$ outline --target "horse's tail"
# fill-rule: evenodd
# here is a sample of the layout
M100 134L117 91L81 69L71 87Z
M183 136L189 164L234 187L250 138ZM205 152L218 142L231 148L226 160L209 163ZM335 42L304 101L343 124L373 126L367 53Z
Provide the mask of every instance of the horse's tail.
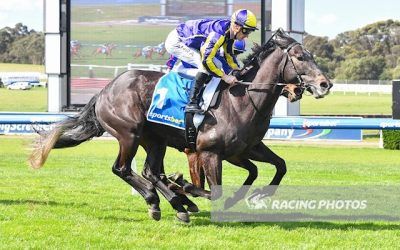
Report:
M39 168L43 166L52 148L59 148L72 147L78 145L83 142L91 139L96 136L101 136L105 131L102 127L97 119L95 112L95 104L99 95L95 95L83 109L80 113L75 116L66 119L56 124L54 129L46 133L40 133L40 137L36 142L33 150L29 158L29 163L32 168Z

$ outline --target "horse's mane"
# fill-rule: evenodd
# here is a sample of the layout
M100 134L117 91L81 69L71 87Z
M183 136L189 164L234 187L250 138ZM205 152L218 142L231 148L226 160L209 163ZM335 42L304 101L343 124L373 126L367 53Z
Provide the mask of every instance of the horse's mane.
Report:
M271 39L266 43L261 46L257 45L251 49L254 51L248 55L243 61L244 65L245 65L251 62L255 57L259 60L257 61L262 61L268 57L277 47L279 47L283 49L288 47L291 44L296 42L296 40L291 37L286 33L280 30L277 31L277 32L273 34L273 39Z

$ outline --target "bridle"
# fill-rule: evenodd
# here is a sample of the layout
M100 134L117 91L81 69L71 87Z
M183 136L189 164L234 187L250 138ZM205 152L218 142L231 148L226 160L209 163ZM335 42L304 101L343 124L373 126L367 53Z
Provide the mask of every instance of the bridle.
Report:
M296 42L294 42L291 44L285 49L283 51L285 55L285 58L282 69L280 73L280 79L282 80L284 79L284 75L283 75L288 61L290 61L291 64L296 74L296 77L298 81L296 84L299 87L303 89L303 91L307 88L309 84L306 84L301 76L298 71L293 61L292 56L289 55L289 51L294 47L298 45L302 47L303 49L303 47L300 43Z
M279 76L280 80L284 81L284 75L285 69L289 60L296 74L297 83L292 83L301 89L301 93L304 93L305 90L310 87L311 84L305 83L303 79L299 73L293 61L292 56L289 55L289 51L296 46L299 45L304 49L302 45L298 42L293 42L286 47L283 51L285 59L281 63L279 66L280 70ZM261 63L259 59L260 52L256 53L248 62L239 72L245 71L246 72L250 70L251 68L256 66L260 67ZM267 85L286 86L287 84L283 82L273 83L259 83L239 81L238 84L251 85ZM248 96L253 107L257 113L261 113L255 104L249 92L249 88L245 88L246 93ZM278 29L262 47L269 43L278 33L284 33L283 29ZM258 65L254 65L255 62ZM284 65L281 67L280 65Z
M302 45L298 42L294 42L289 45L283 51L285 58L283 62L282 60L283 66L281 67L280 74L280 80L284 81L284 75L285 69L287 65L287 63L289 60L296 74L296 77L298 82L294 84L301 89L303 93L310 85L310 84L304 82L303 78L302 78L297 69L293 61L292 56L289 55L289 51L294 47L298 45L302 47L304 49ZM254 67L253 63L256 62L259 67L261 63L258 58L258 57L261 52L260 50L260 52L255 54L244 67L239 71L243 71L243 70L247 71L252 67ZM267 85L265 84L270 85L285 86L287 84L282 82L274 83L264 83L260 82L260 83L249 82L239 81L238 84L251 85L263 85L261 84ZM269 39L262 47L267 44L278 34L282 34L286 33L281 29L278 29Z

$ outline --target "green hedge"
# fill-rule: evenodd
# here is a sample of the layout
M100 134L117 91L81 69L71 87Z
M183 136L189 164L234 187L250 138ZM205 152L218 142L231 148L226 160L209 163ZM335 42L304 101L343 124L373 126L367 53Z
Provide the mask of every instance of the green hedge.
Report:
M400 130L384 130L383 133L383 145L385 149L400 150Z

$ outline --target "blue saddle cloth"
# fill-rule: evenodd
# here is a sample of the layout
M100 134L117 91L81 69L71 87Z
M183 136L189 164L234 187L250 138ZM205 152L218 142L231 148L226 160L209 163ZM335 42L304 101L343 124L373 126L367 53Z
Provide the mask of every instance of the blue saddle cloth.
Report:
M186 104L189 102L189 92L194 81L193 79L186 78L175 72L170 72L160 78L160 79L155 88L153 95L151 104L147 116L148 121L162 124L185 130L184 112Z

